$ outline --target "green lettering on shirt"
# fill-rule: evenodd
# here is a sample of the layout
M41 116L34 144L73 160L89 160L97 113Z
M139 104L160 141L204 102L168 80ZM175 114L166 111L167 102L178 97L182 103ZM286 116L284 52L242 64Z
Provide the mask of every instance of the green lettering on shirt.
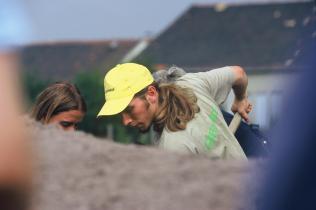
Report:
M208 133L207 137L205 141L205 145L207 149L208 150L209 150L213 147L215 140L217 137L218 133L218 129L216 125L216 124L218 117L218 113L216 109L212 106L211 108L211 112L209 116L210 120L212 121L212 125L210 127L208 131Z
M216 122L217 122L218 117L218 113L214 107L212 105L211 110L211 112L209 116L210 120L215 123Z

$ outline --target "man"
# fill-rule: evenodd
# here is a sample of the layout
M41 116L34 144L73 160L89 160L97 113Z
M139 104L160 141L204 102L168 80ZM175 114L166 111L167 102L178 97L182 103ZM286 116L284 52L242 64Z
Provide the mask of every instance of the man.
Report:
M241 122L238 128L234 134L243 150L245 154L248 158L254 158L263 157L267 156L269 149L270 145L268 139L259 129L259 125L255 124L249 124L245 122ZM156 71L152 74L156 83L173 83L182 76L186 74L185 70L176 66L173 66L168 69L163 69ZM227 111L220 109L227 125L231 125L230 124L234 116Z
M118 65L107 73L104 80L106 102L97 116L113 115L121 113L122 117L122 121L124 125L138 128L140 132L147 132L152 124L159 137L157 143L161 148L182 153L204 154L212 158L231 159L246 159L245 154L234 136L229 130L221 113L219 107L226 99L231 89L233 89L235 94L235 100L232 107L232 112L238 112L245 121L249 121L248 113L251 111L251 105L248 101L246 92L247 84L247 77L243 69L237 66L231 67L226 67L206 72L192 73L188 73L178 79L172 84L161 84L155 83L151 74L147 68L141 65L132 63Z

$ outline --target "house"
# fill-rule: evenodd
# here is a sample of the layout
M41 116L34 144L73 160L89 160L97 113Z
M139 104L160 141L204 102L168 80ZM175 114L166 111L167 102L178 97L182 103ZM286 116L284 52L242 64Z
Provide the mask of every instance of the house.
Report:
M299 2L290 2L246 4L226 4L194 5L185 12L153 40L151 44L138 56L136 60L150 60L154 66L166 67L174 65L184 68L188 72L203 71L229 65L240 65L245 69L249 77L249 97L254 105L254 109L251 115L252 122L257 123L263 128L270 128L277 119L281 109L282 99L287 90L291 80L295 79L297 73L307 67L301 61L307 48L314 47L316 35L315 22L316 5L311 1L301 1ZM227 102L223 107L228 110L229 106ZM232 95L228 101L232 102Z
M47 43L35 44L24 47L21 53L22 67L24 71L36 74L42 78L65 79L72 79L78 72L85 71L91 71L95 70L103 72L111 68L120 62L128 61L136 56L147 46L148 40L110 40L106 41L78 42L67 42Z

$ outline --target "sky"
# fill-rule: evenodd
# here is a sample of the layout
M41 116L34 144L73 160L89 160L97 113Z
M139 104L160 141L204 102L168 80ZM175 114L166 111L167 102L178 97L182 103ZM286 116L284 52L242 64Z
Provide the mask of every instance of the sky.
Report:
M22 0L26 9L30 22L33 34L26 42L29 43L46 42L67 41L103 40L110 39L127 39L142 38L148 36L154 37L158 35L193 4L234 3L234 4L247 3L286 1L298 1L296 0L226 0L222 1L212 0L122 0Z

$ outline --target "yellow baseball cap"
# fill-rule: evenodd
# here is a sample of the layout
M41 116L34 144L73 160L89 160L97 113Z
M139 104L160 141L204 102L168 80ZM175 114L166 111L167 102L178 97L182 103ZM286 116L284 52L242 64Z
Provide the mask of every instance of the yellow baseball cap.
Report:
M105 99L106 101L102 108L97 116L112 115L118 114L126 108L133 98L135 94L139 92L143 89L149 85L153 83L154 79L149 70L144 66L139 64L133 63L126 63L124 64L120 64L110 70L106 75L104 79Z

